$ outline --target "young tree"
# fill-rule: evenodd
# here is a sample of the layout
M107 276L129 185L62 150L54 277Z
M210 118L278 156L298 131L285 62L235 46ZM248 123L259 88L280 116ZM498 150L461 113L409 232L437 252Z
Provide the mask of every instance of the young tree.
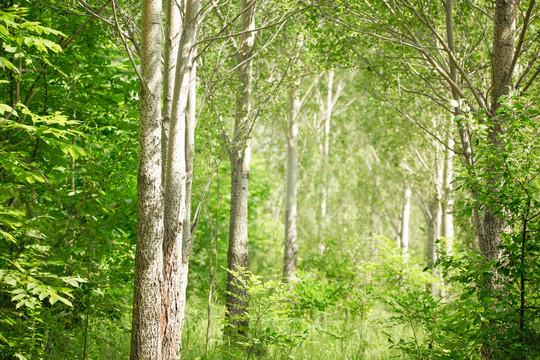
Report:
M399 248L403 250L404 254L409 251L409 232L410 210L411 206L412 186L408 183L406 183L403 191L403 195L402 206L400 227L399 242Z
M297 239L297 183L298 161L298 123L300 112L300 104L299 81L296 81L291 84L289 91L290 102L289 107L287 133L287 155L286 178L285 213L285 229L284 250L283 277L285 281L294 277L296 271L298 246Z

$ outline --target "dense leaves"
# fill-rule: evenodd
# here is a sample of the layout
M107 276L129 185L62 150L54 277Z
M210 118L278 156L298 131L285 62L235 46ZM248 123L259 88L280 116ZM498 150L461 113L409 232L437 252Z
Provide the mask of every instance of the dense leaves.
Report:
M537 45L535 20L523 37L522 56L516 60L523 75L520 88L500 98L495 115L475 102L488 96L492 2L455 1L455 48L462 67L459 84L463 97L454 99L443 75L450 72L444 43L445 11L440 2L396 0L379 2L265 1L257 2L257 51L254 58L253 137L248 218L250 263L241 280L249 293L249 311L240 319L225 318L225 288L231 176L228 157L236 111L236 42L240 28L237 4L206 2L198 49L198 101L192 208L193 243L181 356L187 359L482 359L535 359L540 357L540 141ZM126 359L129 355L136 227L138 79L122 40L138 44L141 2L112 0L121 23L116 26L111 5L97 1L21 1L19 6L0 7L0 359ZM300 91L298 198L298 271L288 284L281 281L285 179L286 127L290 101L288 88L295 83ZM505 223L498 259L489 262L478 249L474 217L487 209ZM445 239L432 210L454 200L455 236ZM406 186L412 187L409 249L397 247L403 234L402 193ZM235 339L227 336L224 330L236 320L249 320ZM459 131L471 140L471 159L464 158ZM443 184L443 169L455 168L453 184ZM438 253L428 264L429 238ZM135 65L139 65L137 46L129 44Z

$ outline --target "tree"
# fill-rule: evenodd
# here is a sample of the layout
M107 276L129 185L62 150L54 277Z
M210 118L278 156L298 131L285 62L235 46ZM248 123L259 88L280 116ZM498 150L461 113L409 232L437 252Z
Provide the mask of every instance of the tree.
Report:
M531 12L535 5L534 1L530 2L521 27L518 45L514 43L517 15L515 2L501 0L496 2L493 12L493 16L474 4L465 3L459 4L460 16L470 12L485 24L486 29L493 28L492 62L485 57L478 57L479 63L469 67L457 57L470 58L471 49L460 48L459 52L455 51L453 19L457 16L452 13L453 2L446 2L446 8L441 5L434 5L402 0L384 4L378 10L382 11L382 16L375 13L375 8L338 4L348 10L341 16L326 12L325 8L321 7L323 14L353 31L372 36L384 46L401 48L419 55L414 62L409 56L402 63L409 68L408 76L415 77L433 89L434 95L418 90L411 90L430 99L451 111L458 110L460 114L469 111L492 118L497 118L498 100L501 95L507 94L512 85L513 74L519 59L526 60L526 54L521 51L524 42L532 40L526 38ZM500 258L498 247L501 243L504 221L492 212L489 207L479 203L475 213L477 233L480 248L489 262ZM458 116L457 121L461 144L463 158L467 166L474 167L473 141L474 133ZM445 84L446 94L443 88L435 88L433 83L429 84L431 78L413 69L420 65L431 69L437 74L439 82ZM491 71L491 85L484 85L485 73L476 76L475 69L485 63ZM493 126L490 135L495 146L501 145L497 139L504 131L502 124ZM489 169L475 169L478 176L492 176L495 182L498 174L491 174ZM445 22L428 14L435 6L439 14L447 13ZM456 99L451 110L442 100L447 98L447 93L453 94ZM526 68L518 79L529 75ZM464 27L469 28L474 25L465 22ZM446 35L440 31L442 27L447 29ZM484 38L483 33L478 33L477 38ZM533 75L526 86L535 79ZM489 102L484 94L489 94ZM522 84L516 83L515 87Z
M242 327L247 326L247 321L241 318L247 310L248 304L248 293L240 278L247 279L244 273L248 268L248 208L249 166L251 151L251 103L253 72L253 52L255 44L255 0L242 0L241 5L242 12L241 19L243 33L236 58L238 66L237 70L239 82L236 100L236 115L234 129L234 134L230 156L231 164L231 195L228 264L227 291L227 313L237 328L235 331L243 332Z
M138 241L136 261L131 359L141 359L161 357L172 359L178 357L187 283L188 260L191 243L191 228L190 215L185 212L191 200L188 196L190 192L186 168L192 169L193 153L195 78L194 62L196 37L198 32L200 1L189 1L183 4L171 0L168 4L168 37L165 48L166 65L165 98L165 127L162 122L161 94L162 88L161 65L161 44L162 10L160 1L150 0L143 3L141 66L140 121L138 212ZM182 7L184 15L181 31L177 28L180 22L178 7ZM191 96L190 109L188 112L188 100ZM175 41L180 35L180 42ZM166 154L166 161L161 158Z
M286 177L285 214L285 230L284 249L283 272L283 278L287 281L293 278L297 267L297 254L298 250L297 235L297 183L298 161L298 124L301 104L299 90L300 81L295 81L290 86L289 93L290 100L287 129L287 154Z
M522 85L525 90L532 84L536 76L529 71L538 58L523 51L523 45L531 43L533 36L526 37L535 4L534 0L528 3L527 10L518 17L516 1L497 0L492 8L486 8L473 2L434 4L418 1L400 0L386 3L379 7L362 7L351 4L340 3L335 5L333 14L321 5L321 10L325 16L353 31L371 36L383 46L416 54L416 58L404 57L402 63L408 76L418 79L434 91L430 93L417 89L407 90L428 98L457 115L455 119L460 137L462 158L473 181L467 182L476 203L473 211L479 247L486 261L496 263L502 256L503 234L507 225L508 213L497 210L494 205L482 200L476 183L481 183L483 178L489 178L490 192L497 193L502 175L491 166L479 167L475 148L479 133L463 119L463 114L471 112L478 117L480 125L487 126L490 141L494 147L501 147L506 132L504 119L498 113L500 98ZM483 47L481 55L474 58L474 64L463 59L473 59L472 52L478 53L480 49L462 46L456 49L456 26L454 20L456 16L452 11L457 7L460 16L471 14L481 21L484 30L472 34L478 39L486 39L485 33L491 30L494 37L489 47ZM470 44L469 32L475 24L465 22L460 25L460 44ZM495 270L496 266L488 283L492 289L501 288L500 274ZM433 84L433 77L422 71L420 67L429 69L436 74L437 84ZM520 62L524 65L519 75L514 76L516 65ZM485 346L483 355L486 359L491 357L491 349ZM451 107L447 106L449 95L453 97ZM438 14L446 14L444 20L439 16L434 16L434 10ZM489 74L478 69L489 69ZM446 28L446 34L440 30ZM438 84L444 84L444 89Z

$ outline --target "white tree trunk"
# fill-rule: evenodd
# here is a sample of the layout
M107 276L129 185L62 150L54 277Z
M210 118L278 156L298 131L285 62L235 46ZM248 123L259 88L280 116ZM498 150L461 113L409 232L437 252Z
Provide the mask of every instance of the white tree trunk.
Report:
M184 293L187 280L187 261L183 262L182 254L184 226L191 226L185 223L187 198L186 193L186 136L187 106L191 85L192 66L194 54L193 48L198 30L198 13L200 9L200 1L187 1L185 8L185 14L176 68L175 83L171 115L170 134L167 155L167 175L164 199L165 205L164 221L165 231L163 248L162 326L163 348L162 355L164 359L178 359L184 306L181 294Z
M252 77L253 68L252 60L255 38L255 25L254 12L256 0L241 0L241 7L243 11L241 16L243 36L237 54L239 86L237 97L237 103L235 127L230 157L231 165L231 189L229 243L228 254L228 268L226 306L227 316L233 318L230 333L243 332L242 327L247 327L247 320L239 320L238 317L247 312L248 302L247 290L238 278L231 273L231 271L239 273L248 268L248 203L249 167L251 151L251 136L250 131L251 123L249 116L251 109Z
M433 275L437 275L434 268L434 265L438 258L437 252L438 248L436 240L440 238L441 233L442 211L442 205L439 199L435 197L428 206L426 217L428 223L427 240L427 263ZM434 294L439 293L439 284L436 283L428 285L428 291Z
M163 90L163 113L162 136L162 173L163 179L166 179L168 144L173 103L175 82L175 78L179 44L182 32L182 17L180 12L180 8L184 0L167 0L166 17L166 36L165 41Z
M187 109L186 130L186 186L185 209L182 252L182 260L180 270L181 276L179 288L179 306L180 337L182 330L185 314L185 306L189 265L189 257L192 245L191 218L191 204L193 176L193 170L195 138L196 114L196 98L197 94L196 71L196 62L194 62L191 72L190 89Z
M427 252L428 266L431 270L433 275L437 275L437 274L434 268L434 263L438 260L438 256L437 252L439 248L436 242L441 237L442 213L442 205L439 197L437 196L429 203L428 216L428 233ZM429 287L430 291L434 294L438 292L439 288L438 284L433 284L435 285Z
M445 150L445 165L443 185L444 196L443 209L443 214L442 233L445 238L447 254L451 255L453 251L453 242L454 234L453 215L452 215L454 200L452 187L451 183L453 179L453 160L454 154L450 149L454 149L454 141L452 137L454 127L450 121L446 134L446 143L449 148ZM447 43L452 54L455 58L454 47L453 20L453 0L447 0L445 6L446 28ZM457 70L455 65L449 58L450 70L450 77L453 82L457 84ZM460 98L456 89L452 88L452 98L458 102ZM468 140L463 142L464 148L469 147ZM458 109L453 110L454 115L458 115ZM470 150L466 149L466 153Z
M411 185L407 182L403 195L403 200L401 221L400 242L400 246L404 254L408 253L409 249L409 229L410 211L410 207L412 191Z
M327 224L327 213L329 190L329 183L330 179L329 172L329 155L330 135L331 119L333 111L333 103L334 70L330 69L328 73L327 95L325 112L324 117L324 133L322 154L323 174L324 184L323 184L321 204L321 227L323 233Z
M446 135L446 143L449 148L445 149L444 162L443 191L443 205L442 212L443 210L442 225L442 235L445 239L446 251L448 255L452 255L453 253L454 230L453 215L452 213L454 204L454 197L452 185L453 177L453 166L454 154L451 150L454 146L454 142L451 136L450 128Z
M160 327L161 301L161 274L163 262L162 253L163 223L161 149L161 83L162 79L161 66L161 0L145 0L143 4L141 66L142 83L140 84L139 123L139 160L137 226L137 243L135 265L135 278L130 359L135 360L153 360L161 358Z
M283 276L284 280L292 279L296 271L298 246L297 243L297 181L298 159L298 121L300 106L299 83L297 82L291 85L290 94L290 104L288 122L287 136L288 140L287 145L287 165L286 188L285 232Z

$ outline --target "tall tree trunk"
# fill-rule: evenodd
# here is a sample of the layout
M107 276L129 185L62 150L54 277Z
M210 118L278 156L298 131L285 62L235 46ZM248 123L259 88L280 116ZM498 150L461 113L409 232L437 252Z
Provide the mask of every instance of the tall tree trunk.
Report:
M192 81L193 59L194 53L193 48L198 30L198 13L200 9L200 0L186 2L181 42L177 60L168 149L167 173L164 201L165 205L164 214L165 233L163 243L163 271L161 327L163 346L162 355L164 359L178 359L184 306L181 294L185 293L187 278L187 255L185 263L183 257L183 242L184 226L191 227L185 222L186 216L186 204L189 200L186 195L186 137L187 107Z
M492 59L492 75L490 93L490 107L489 112L491 116L496 118L499 105L497 101L500 96L508 94L512 80L511 74L512 68L512 61L515 49L516 7L516 2L512 0L497 0L495 4L493 48ZM489 206L485 206L481 212L477 208L474 213L476 230L479 247L487 261L497 260L501 255L499 247L502 242L502 235L506 222L497 216ZM446 20L447 40L450 50L454 51L453 27L452 22L453 0L446 0ZM465 131L462 123L458 120L458 126L466 163L470 166L472 165L472 154L470 140ZM490 129L488 136L495 146L501 145L499 138L504 129L498 124ZM449 60L452 81L456 79L455 65ZM452 90L454 99L459 100L456 90ZM493 185L499 178L493 173ZM475 198L479 195L473 190L473 197ZM493 172L491 168L482 171Z
M137 226L137 243L135 265L135 278L130 359L135 360L153 360L161 358L160 326L162 268L163 264L162 247L164 229L163 224L161 149L161 83L162 79L161 68L161 0L145 0L143 4L142 33L142 51L141 68L142 82L140 86L139 121L139 160Z
M508 94L512 80L512 62L515 50L515 38L517 14L517 2L513 0L495 0L494 24L492 60L492 74L490 92L490 104L488 112L493 119L497 119L498 100L500 96ZM499 260L502 254L499 247L502 243L502 235L506 225L506 220L495 214L493 208L488 204L482 204L482 210L475 208L474 215L479 248L487 261ZM462 123L458 120L458 126L466 165L473 166L470 140L465 131ZM447 0L446 5L446 17L447 39L452 52L454 47L452 21L452 13L453 1ZM488 136L494 146L501 146L500 137L503 132L501 124L497 123L489 129ZM496 191L499 178L494 169L480 169L491 176L492 180L490 186L492 191ZM492 358L492 348L486 342L482 350L482 359ZM487 285L492 288L496 288L498 274L494 271L491 278ZM472 194L474 199L478 199L478 193L473 189ZM455 68L450 60L451 69L454 73L453 80L455 80ZM453 92L454 100L458 96Z
M179 45L182 32L182 18L179 7L182 5L183 0L167 0L166 17L166 36L165 41L163 90L163 112L162 135L162 175L164 180L166 178L168 143L174 95L175 79L177 61Z
M490 96L491 103L490 108L491 115L495 120L497 117L497 111L500 105L497 101L500 96L508 94L512 80L510 73L515 49L515 42L514 38L516 29L516 2L512 0L497 0L495 5L494 22L494 33L492 63L492 84ZM482 215L482 230L478 236L479 248L489 262L500 258L501 254L499 247L502 243L502 237L503 231L506 225L506 221L495 214L493 209L489 205L484 207ZM500 122L491 127L488 136L495 147L503 145L499 137L504 133ZM498 174L492 174L492 185L494 190L499 179ZM493 173L494 169L487 169L488 172Z
M231 185L230 218L228 258L228 268L226 306L227 315L231 320L230 334L239 333L244 333L243 328L247 327L248 323L246 319L240 319L248 310L248 295L246 287L242 283L242 279L232 273L241 273L248 268L248 204L249 166L251 151L251 140L250 135L251 123L249 116L251 109L252 77L253 68L252 60L255 38L255 25L254 12L256 0L241 0L241 8L243 12L241 16L243 36L237 54L239 85L237 99L237 105L233 144L230 155L231 165Z
M403 198L400 233L400 247L403 251L405 255L409 250L409 229L410 211L410 207L412 191L411 184L407 183L404 190Z
M442 208L440 199L437 195L430 203L428 207L428 229L427 250L427 254L428 266L431 270L433 275L437 275L434 269L434 265L438 258L437 251L439 250L436 241L440 238L441 234ZM428 285L428 290L433 294L437 293L439 290L438 284L434 284L429 286Z
M323 185L320 211L321 211L320 235L324 234L326 228L327 222L329 187L330 178L329 173L329 155L330 133L331 119L333 111L333 102L334 70L330 69L328 72L327 97L324 118L324 133L322 153L322 170L324 182Z
M189 259L190 253L192 246L192 233L191 210L194 154L196 117L196 91L197 87L196 76L196 62L192 64L190 89L187 109L186 130L186 186L185 209L183 234L182 255L180 267L179 301L179 311L178 320L180 328L180 336L181 338L185 315L185 310L186 296L188 281Z
M454 146L453 135L454 126L450 121L446 134L446 143L448 147L445 151L445 155L443 188L444 196L443 207L442 232L446 242L446 249L448 254L452 254L453 248L453 239L454 235L453 216L452 214L454 201L453 198L453 192L451 183L453 178L453 154L452 150ZM457 78L457 70L455 65L450 58L455 56L455 51L453 25L453 0L447 0L445 6L446 34L448 46L453 56L449 55L450 78L454 83L458 83ZM466 155L466 162L470 164L470 145L468 137L460 121L458 121L459 129L463 148ZM452 98L459 103L460 98L456 89L451 88ZM460 109L454 108L452 113L457 116Z
M452 185L453 177L453 161L454 155L452 149L454 146L454 142L451 136L451 130L452 126L451 125L446 134L446 143L448 148L444 149L444 160L443 181L442 188L443 186L442 217L442 227L441 232L445 242L445 249L448 255L452 255L453 251L454 230L453 215L452 213L454 204L454 197Z
M515 48L515 39L517 12L517 2L512 0L497 0L495 4L492 64L492 73L490 99L491 103L489 111L494 124L488 131L488 136L493 146L499 147L503 145L501 138L504 131L502 125L503 119L498 118L497 111L500 105L498 101L499 97L509 93L512 82L512 64ZM496 214L491 204L484 204L481 216L481 226L482 230L478 235L478 243L480 249L487 261L495 261L501 259L502 253L500 247L503 243L502 237L507 225L506 219ZM492 192L498 191L500 176L495 169L490 168L483 170L488 173L491 180L487 182ZM506 291L499 282L501 275L494 269L491 275L491 279L487 285L494 289L500 290L503 297ZM495 352L489 340L485 342L481 354L483 359L493 359ZM490 325L496 333L504 332L504 328L498 328Z
M286 281L294 276L296 271L298 246L297 243L297 181L298 159L298 120L300 105L299 82L296 82L291 85L290 94L290 104L288 120L287 143L287 165L286 188L285 230L284 253L283 277Z

